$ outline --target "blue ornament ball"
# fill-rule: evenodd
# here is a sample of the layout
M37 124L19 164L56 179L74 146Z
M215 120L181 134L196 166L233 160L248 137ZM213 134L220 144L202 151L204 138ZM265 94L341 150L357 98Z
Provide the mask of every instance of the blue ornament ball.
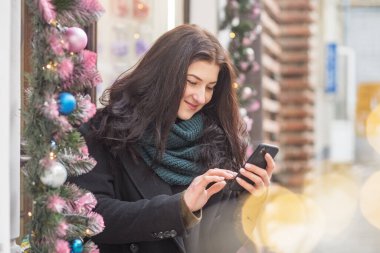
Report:
M82 253L83 251L83 241L80 239L74 239L71 243L71 253Z
M50 144L51 150L56 150L57 148L57 142L56 144L55 140L51 140Z
M59 112L64 115L67 115L74 111L76 108L76 101L75 97L71 94L67 92L63 92L59 94Z

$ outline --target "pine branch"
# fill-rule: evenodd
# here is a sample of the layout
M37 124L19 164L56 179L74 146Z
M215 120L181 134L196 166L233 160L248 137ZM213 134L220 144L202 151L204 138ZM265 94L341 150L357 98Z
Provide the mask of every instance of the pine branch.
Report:
M92 194L75 186L62 184L66 177L66 171L71 175L79 175L90 171L96 163L89 155L82 135L70 123L69 116L60 113L60 103L57 99L59 93L63 91L71 92L79 98L80 106L75 115L75 119L78 123L82 123L93 115L93 108L81 94L84 86L74 89L65 86L65 81L79 76L87 82L88 87L94 86L92 73L97 73L96 67L89 61L91 68L86 69L83 61L82 52L70 53L68 47L63 27L81 24L85 26L96 20L102 9L96 0L25 0L32 15L32 24L33 30L31 63L33 67L27 78L30 87L27 93L25 117L25 127L26 153L31 157L24 167L23 172L26 176L28 191L33 199L32 218L30 224L30 237L31 252L35 253L66 252L70 251L70 241L75 238L89 236L100 232L104 227L102 217L90 211L95 207L96 201ZM97 248L93 244L89 244L88 249Z
M92 158L87 156L82 156L74 154L61 154L57 157L59 161L63 164L67 171L70 176L78 176L86 173L92 170L95 165L96 165L96 161Z

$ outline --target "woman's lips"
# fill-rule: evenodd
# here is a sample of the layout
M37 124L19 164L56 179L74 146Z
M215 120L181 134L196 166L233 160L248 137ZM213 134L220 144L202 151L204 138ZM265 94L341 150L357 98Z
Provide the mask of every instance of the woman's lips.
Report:
M196 110L198 106L189 102L185 101L191 110Z

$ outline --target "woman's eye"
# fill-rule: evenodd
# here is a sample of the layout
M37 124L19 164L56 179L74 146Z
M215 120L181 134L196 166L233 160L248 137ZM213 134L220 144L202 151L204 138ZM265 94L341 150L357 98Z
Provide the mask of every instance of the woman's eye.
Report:
M189 80L187 80L187 82L193 85L194 85L196 84L197 83Z
M214 90L215 87L214 86L212 87L207 87L208 90Z

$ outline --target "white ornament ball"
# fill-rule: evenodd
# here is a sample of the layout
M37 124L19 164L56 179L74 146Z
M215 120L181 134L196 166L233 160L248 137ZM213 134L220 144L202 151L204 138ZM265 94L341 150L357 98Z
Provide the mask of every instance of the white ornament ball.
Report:
M246 100L246 99L250 98L253 94L253 90L249 87L244 87L242 91L242 99Z
M56 188L60 186L66 181L67 177L67 171L63 165L61 163L57 162L52 162L51 166L45 170L43 174L40 177L42 183L49 186Z
M240 115L243 117L247 115L247 110L244 108L239 108Z

